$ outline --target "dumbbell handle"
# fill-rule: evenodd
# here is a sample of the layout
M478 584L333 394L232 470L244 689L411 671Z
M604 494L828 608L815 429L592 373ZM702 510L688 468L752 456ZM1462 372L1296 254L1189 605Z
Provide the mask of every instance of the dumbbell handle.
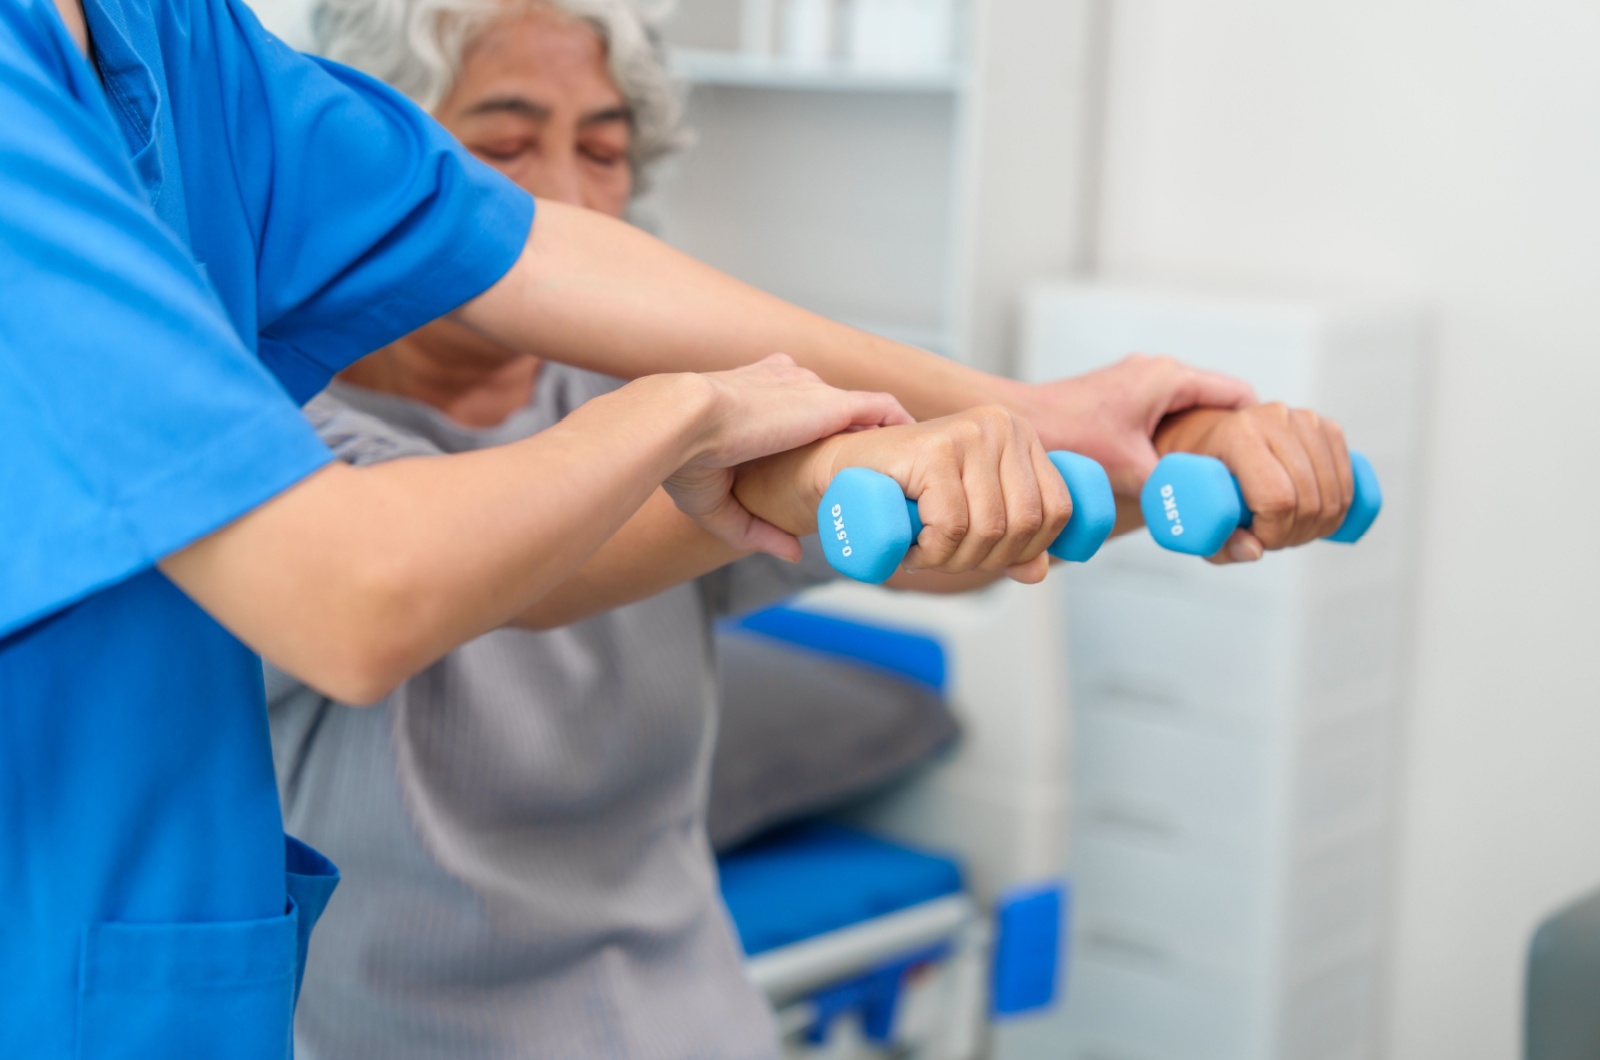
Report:
M1173 551L1202 556L1215 555L1235 529L1249 529L1253 519L1238 482L1219 459L1195 454L1177 453L1163 457L1141 491L1141 506L1148 529L1158 544ZM1361 453L1350 453L1355 494L1341 527L1326 540L1352 544L1364 535L1376 519L1383 505L1382 491L1370 462Z
M823 496L817 512L819 534L827 560L835 570L858 581L880 584L893 575L923 528L916 502L905 497L898 483L879 472L857 467L840 470ZM1056 451L1047 455L1066 484L1074 506L1071 519L1048 551L1057 558L1077 562L1089 560L1109 536L1116 519L1115 502L1107 475L1097 462L1072 452Z

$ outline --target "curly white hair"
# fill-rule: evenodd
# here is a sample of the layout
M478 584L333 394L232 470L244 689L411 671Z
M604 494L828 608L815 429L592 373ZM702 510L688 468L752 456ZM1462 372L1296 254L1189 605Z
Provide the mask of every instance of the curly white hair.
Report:
M317 0L310 15L316 53L356 68L391 85L430 111L445 97L458 74L466 47L495 21L520 5L528 8L545 7L584 21L595 29L606 46L609 73L629 108L633 129L629 162L635 177L635 193L644 191L651 166L688 143L681 95L666 66L659 28L671 0L646 7L629 0Z

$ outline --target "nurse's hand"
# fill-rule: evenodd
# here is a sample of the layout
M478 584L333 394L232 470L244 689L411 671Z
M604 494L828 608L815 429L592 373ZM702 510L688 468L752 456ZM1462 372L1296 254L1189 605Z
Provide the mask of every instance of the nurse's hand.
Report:
M1159 456L1153 440L1158 428L1168 416L1194 408L1244 409L1257 403L1249 384L1222 374L1197 369L1169 357L1134 354L1101 369L1078 376L1029 386L1013 384L1006 404L1028 417L1049 450L1061 449L1092 457L1104 467L1119 499L1119 510L1133 516L1128 525L1119 518L1119 532L1139 526L1137 497Z
M819 439L868 428L910 424L912 419L894 398L886 394L835 389L784 354L775 354L752 366L696 377L708 384L706 414L698 419L703 428L692 444L692 457L662 484L679 508L726 543L741 551L763 551L794 561L800 558L800 546L793 534L751 514L734 495L735 467L752 460L807 445Z
M741 467L733 492L745 508L791 534L816 533L816 511L822 495L840 469L863 466L887 475L901 486L906 496L917 500L924 530L906 558L905 568L952 574L975 572L1003 573L1017 581L1042 581L1049 566L1045 550L1071 518L1071 499L1029 422L1001 407L987 406L919 424L839 435L799 450L779 454Z
M1272 403L1232 412L1209 409L1194 410L1168 419L1157 433L1154 444L1162 456L1170 452L1192 452L1219 458L1238 480L1246 502L1254 516L1250 530L1236 530L1212 561L1219 564L1256 561L1266 551L1298 546L1334 533L1343 522L1355 490L1345 438L1338 424L1311 411Z

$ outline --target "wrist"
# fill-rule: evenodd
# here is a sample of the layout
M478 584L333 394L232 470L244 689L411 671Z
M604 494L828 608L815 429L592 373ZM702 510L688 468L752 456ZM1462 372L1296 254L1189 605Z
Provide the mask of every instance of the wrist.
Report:
M1065 401L1060 387L1047 388L997 376L992 382L992 390L996 396L991 403L1000 405L1031 424L1047 450L1062 449L1090 453L1094 446L1087 446L1080 433L1091 426L1084 418L1074 413L1075 403Z
M752 514L797 537L816 532L816 513L823 494L831 483L836 465L837 440L830 438L798 449L779 453L742 465L737 471L733 489L735 497Z
M1044 418L1047 411L1047 403L1041 398L1038 387L1007 377L990 375L985 377L983 389L988 392L985 400L975 401L974 405L987 404L999 405L1032 422L1036 422Z
M1152 443L1158 455L1163 456L1173 452L1197 452L1220 422L1233 414L1233 410L1201 408L1168 415L1159 423L1152 439Z
M797 503L803 506L808 518L813 518L822 498L840 469L841 455L852 434L840 434L815 442L804 451L803 465L796 479Z
M722 426L722 410L716 385L703 375L692 373L669 373L642 377L627 384L625 389L634 392L647 409L664 411L674 422L675 445L672 459L673 469L704 457L715 448Z

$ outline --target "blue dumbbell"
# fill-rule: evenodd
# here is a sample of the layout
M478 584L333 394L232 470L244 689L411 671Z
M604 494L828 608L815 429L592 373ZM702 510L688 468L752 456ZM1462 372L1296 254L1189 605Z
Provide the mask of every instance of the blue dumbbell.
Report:
M823 496L817 514L820 537L828 562L839 572L858 581L879 584L892 577L923 528L915 501L906 498L897 482L879 472L857 467L839 471ZM1057 451L1047 454L1067 486L1074 508L1069 522L1048 550L1053 557L1081 563L1094 555L1109 536L1116 519L1115 500L1105 471L1096 461L1071 452Z
M1253 516L1246 505L1238 482L1219 459L1194 454L1174 453L1162 458L1141 492L1141 506L1145 521L1156 542L1168 550L1209 557L1219 551L1235 529L1249 529ZM1364 535L1376 519L1382 507L1382 492L1371 464L1362 454L1350 453L1355 489L1353 501L1340 528L1326 540L1352 544Z

